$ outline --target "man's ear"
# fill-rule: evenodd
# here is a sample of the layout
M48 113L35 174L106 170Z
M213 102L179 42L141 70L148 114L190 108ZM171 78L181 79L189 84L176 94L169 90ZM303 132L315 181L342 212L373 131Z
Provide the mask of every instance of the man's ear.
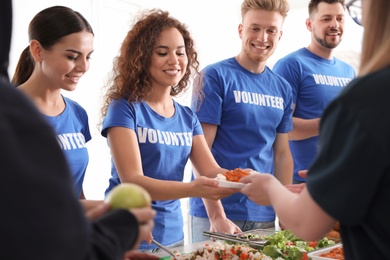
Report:
M238 26L238 33L241 40L242 38L242 34L243 26L241 22Z
M312 32L313 28L312 27L312 23L310 18L307 18L305 24L306 22L306 26L309 31Z
M36 62L41 62L43 60L42 53L43 48L42 47L40 43L36 40L32 40L30 43L30 53L33 58L35 61Z

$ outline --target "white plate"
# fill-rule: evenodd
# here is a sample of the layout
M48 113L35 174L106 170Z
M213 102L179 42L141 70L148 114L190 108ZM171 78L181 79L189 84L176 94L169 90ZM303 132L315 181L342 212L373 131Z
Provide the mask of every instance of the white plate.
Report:
M219 187L232 188L239 189L243 188L246 184L239 182L235 182L223 180L218 180L219 184L218 185Z
M219 185L217 186L222 187L229 188L242 189L246 184L239 182L234 182L225 180L217 179L217 180L219 183ZM260 172L254 171L253 170L248 173L252 174L257 174Z

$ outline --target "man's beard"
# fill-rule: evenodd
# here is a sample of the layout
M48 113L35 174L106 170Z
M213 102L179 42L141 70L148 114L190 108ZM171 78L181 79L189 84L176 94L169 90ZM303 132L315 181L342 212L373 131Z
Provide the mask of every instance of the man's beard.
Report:
M317 42L322 46L329 49L333 49L337 47L340 43L342 39L340 36L340 40L337 42L330 42L326 41L326 36L322 39L316 36L318 35L314 34L314 37Z

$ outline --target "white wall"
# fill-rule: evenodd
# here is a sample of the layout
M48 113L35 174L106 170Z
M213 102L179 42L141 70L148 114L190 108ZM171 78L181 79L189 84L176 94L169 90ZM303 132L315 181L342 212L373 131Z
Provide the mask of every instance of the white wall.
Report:
M45 8L54 5L63 5L73 8L81 13L90 21L95 33L95 51L92 57L90 70L83 78L74 92L64 94L79 102L88 112L90 119L90 126L93 139L88 143L90 155L90 160L84 186L86 196L90 199L102 199L110 174L110 158L105 139L101 137L96 127L99 117L101 88L111 67L112 60L119 48L120 44L129 28L135 13L144 8L158 7L169 11L174 16L188 25L198 49L201 66L235 55L240 51L241 46L237 31L238 24L240 20L240 12L239 7L242 0L176 0L64 0L14 0L13 5L14 10L13 33L10 61L10 75L12 75L20 53L28 45L27 30L30 21L36 13ZM286 19L283 37L276 52L268 62L271 67L277 59L294 50L307 45L311 37L304 24L307 16L305 8L293 8ZM342 44L338 48L337 54L342 58L348 59L357 66L355 54L359 52L362 29L356 25L347 17L347 26ZM189 93L180 99L184 104L188 104Z

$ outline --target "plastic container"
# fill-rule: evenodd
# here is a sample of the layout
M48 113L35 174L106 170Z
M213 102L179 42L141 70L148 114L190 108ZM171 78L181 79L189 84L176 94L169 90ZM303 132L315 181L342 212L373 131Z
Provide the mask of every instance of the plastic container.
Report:
M337 244L317 250L310 252L307 255L309 259L314 260L333 260L336 258L323 257L319 255L321 255L325 253L327 253L331 251L331 250L335 248L342 247L342 243L337 243Z

